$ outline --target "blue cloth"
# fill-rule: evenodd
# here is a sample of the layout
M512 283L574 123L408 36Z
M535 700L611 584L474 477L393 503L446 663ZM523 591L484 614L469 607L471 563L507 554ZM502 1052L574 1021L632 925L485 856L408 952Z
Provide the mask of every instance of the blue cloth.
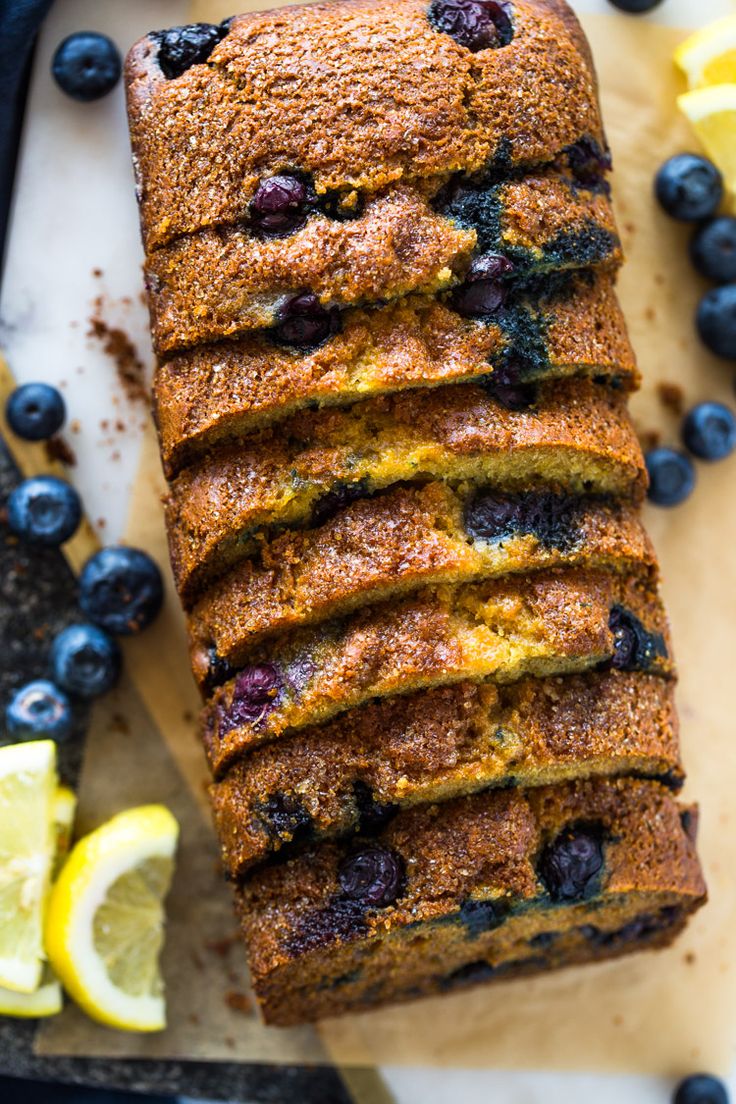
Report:
M18 143L21 129L31 56L38 30L53 0L0 0L0 254L4 248L5 234L10 204Z

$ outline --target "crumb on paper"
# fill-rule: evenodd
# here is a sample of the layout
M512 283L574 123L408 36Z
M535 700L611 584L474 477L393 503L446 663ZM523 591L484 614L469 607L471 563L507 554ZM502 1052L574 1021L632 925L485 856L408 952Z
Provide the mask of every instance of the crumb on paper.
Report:
M646 431L640 431L638 435L642 449L646 452L659 446L661 442L661 435L659 431L651 430Z
M70 431L74 434L79 434L81 430L81 424L79 419L73 419L70 423L69 427Z
M61 435L55 435L44 442L44 447L48 461L58 461L68 466L72 467L76 465L77 461L76 454L66 440Z
M104 275L104 271L98 267L92 268L92 275L96 278L100 278Z
M122 714L116 713L111 717L109 728L110 726L111 731L116 732L122 735L126 735L130 733L130 725L128 719Z
M656 311L652 306L648 306L644 312L644 317L648 322L652 322L656 321Z
M228 1007L237 1012L248 1015L251 1015L253 1011L252 1003L247 994L236 990L229 990L225 996L225 1001Z
M696 962L696 956L694 952L687 952L684 956L683 962L684 961L686 965L694 965Z
M657 386L657 395L659 400L663 407L678 417L682 416L684 409L684 393L682 388L677 384L666 382L660 382Z
M238 931L231 935L217 940L206 941L204 945L206 950L219 956L219 957L224 958L228 955L232 948L240 944L240 937Z

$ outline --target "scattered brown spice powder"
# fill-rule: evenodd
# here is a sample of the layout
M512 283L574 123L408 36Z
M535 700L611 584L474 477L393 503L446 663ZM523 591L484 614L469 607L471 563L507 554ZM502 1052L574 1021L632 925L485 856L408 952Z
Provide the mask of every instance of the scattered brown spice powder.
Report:
M44 442L44 446L47 457L50 461L58 461L68 466L75 466L77 462L76 455L72 448L63 437L56 435Z
M148 392L145 382L145 368L134 345L127 334L121 329L110 325L96 313L90 320L88 336L96 338L102 344L103 350L115 363L119 380L129 400L148 402Z

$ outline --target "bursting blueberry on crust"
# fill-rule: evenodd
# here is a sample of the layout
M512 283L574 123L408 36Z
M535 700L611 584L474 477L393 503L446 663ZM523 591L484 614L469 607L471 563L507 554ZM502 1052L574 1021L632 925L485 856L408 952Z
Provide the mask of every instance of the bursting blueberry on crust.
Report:
M221 708L219 714L219 725L222 733L246 725L255 727L263 721L273 709L283 686L283 682L280 673L275 665L268 663L247 667L236 678L230 705L226 708Z
M303 349L313 349L320 345L339 329L339 319L336 311L325 308L313 292L304 292L290 297L282 304L273 334L277 341L283 344Z
M610 610L609 626L614 638L614 653L609 665L615 669L625 671L645 671L651 668L657 659L667 659L667 650L663 635L649 632L635 615L621 606L617 605Z
M428 17L432 26L439 32L448 34L460 45L474 52L490 48L498 48L508 45L513 39L512 5L506 0L432 0L428 10Z
M539 874L552 900L559 903L586 899L598 890L603 866L603 831L600 825L571 825L563 830L545 846L540 859Z
M229 21L220 24L198 23L174 27L164 31L154 32L149 36L158 46L158 63L166 79L173 79L180 76L195 64L200 64L206 61L218 43L227 35L229 28Z
M535 535L542 545L563 550L571 547L579 538L578 519L582 504L578 498L550 492L526 492L516 495L502 495L487 491L476 495L468 505L465 516L465 529L475 539L490 541L526 534Z
M310 211L316 204L316 196L308 180L304 177L295 173L284 172L261 180L251 201L249 212L250 227L257 236L268 238L284 236L294 232L303 226Z
M347 899L360 902L366 907L386 907L394 903L402 893L405 879L405 866L403 858L396 852L380 844L368 844L355 851L343 860L338 871L338 879L343 893Z

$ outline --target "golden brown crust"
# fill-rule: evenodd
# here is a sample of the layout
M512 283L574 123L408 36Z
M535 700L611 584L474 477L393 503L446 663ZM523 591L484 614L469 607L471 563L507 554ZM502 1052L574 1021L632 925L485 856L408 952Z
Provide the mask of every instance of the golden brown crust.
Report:
M413 293L433 294L463 281L479 239L471 217L462 225L438 213L417 190L401 185L370 197L360 218L341 223L322 214L312 215L303 228L285 237L259 241L244 225L206 230L180 238L148 256L146 272L154 347L160 355L256 329L274 326L286 297L309 290L329 309L375 304ZM483 252L503 252L514 265L513 279L554 270L604 265L610 269L620 264L621 254L610 199L604 194L578 188L569 178L549 173L518 181L496 184L483 192L487 221L495 224L482 236Z
M410 182L460 171L474 172L494 163L505 168L551 162L563 149L585 138L604 146L595 76L584 36L569 9L555 0L514 0L514 39L509 46L472 53L429 25L426 0L327 2L235 17L229 32L207 59L173 80L166 80L157 65L157 43L148 36L131 49L126 64L128 106L144 238L151 249L181 234L243 217L259 180L285 169L311 173L318 193L378 190L393 182Z
M587 380L565 380L541 384L536 405L526 411L510 411L496 402L480 387L469 385L400 394L367 401L348 409L302 413L184 471L173 481L166 509L170 553L175 579L185 605L192 602L207 580L258 549L258 533L274 526L309 526L315 507L325 495L348 488L366 494L406 480L421 482L436 479L456 484L466 480L493 485L503 492L542 486L575 494L594 492L637 498L646 483L641 449L626 410L625 396Z
M636 618L651 641L647 662L650 669L666 676L673 672L666 617L649 577L621 576L591 570L569 569L463 585L428 588L401 600L378 603L338 621L302 630L253 651L250 666L215 691L202 714L202 736L213 773L219 777L234 759L255 745L321 722L377 697L390 697L463 681L508 683L529 675L543 676L584 671L613 660L619 637L611 612L621 607ZM254 682L266 679L268 694L253 693Z
M544 496L509 500L509 508L532 516L531 525L550 525L547 534L530 530L521 518L521 527L486 539L472 533L474 515L482 511L483 496L460 494L445 485L433 483L422 487L397 487L378 497L353 502L319 529L285 533L262 546L257 560L242 562L208 589L192 610L187 622L193 671L202 688L219 661L238 667L246 661L248 651L266 637L350 612L371 603L406 594L422 586L471 581L562 566L589 566L619 571L656 572L656 556L634 507L593 499L572 501Z
M636 363L611 278L603 275L589 282L584 276L572 282L568 294L547 294L506 308L492 324L463 318L438 300L411 296L381 308L345 312L341 331L310 353L277 345L261 333L188 351L158 366L154 387L155 410L165 471L171 476L216 444L238 437L289 416L302 407L344 405L389 392L428 387L485 377L509 361L520 365L526 378L603 376L620 379L628 388L637 384Z
M439 805L403 811L379 833L375 843L401 860L405 875L395 902L374 907L346 895L339 873L357 846L351 842L317 844L296 858L255 871L238 895L255 990L268 1023L288 1024L448 989L488 977L542 969L669 942L687 916L705 901L706 889L683 809L657 782L621 779L585 781L527 790L490 791ZM540 857L545 847L566 830L582 823L600 832L603 865L596 883L583 897L551 902Z
M682 780L673 684L656 676L614 670L560 678L528 679L506 686L466 683L379 702L349 712L328 723L253 750L209 790L225 870L235 879L279 849L308 840L340 837L373 828L398 809L440 801L492 787L545 785L574 778L628 774L666 777L670 785Z

